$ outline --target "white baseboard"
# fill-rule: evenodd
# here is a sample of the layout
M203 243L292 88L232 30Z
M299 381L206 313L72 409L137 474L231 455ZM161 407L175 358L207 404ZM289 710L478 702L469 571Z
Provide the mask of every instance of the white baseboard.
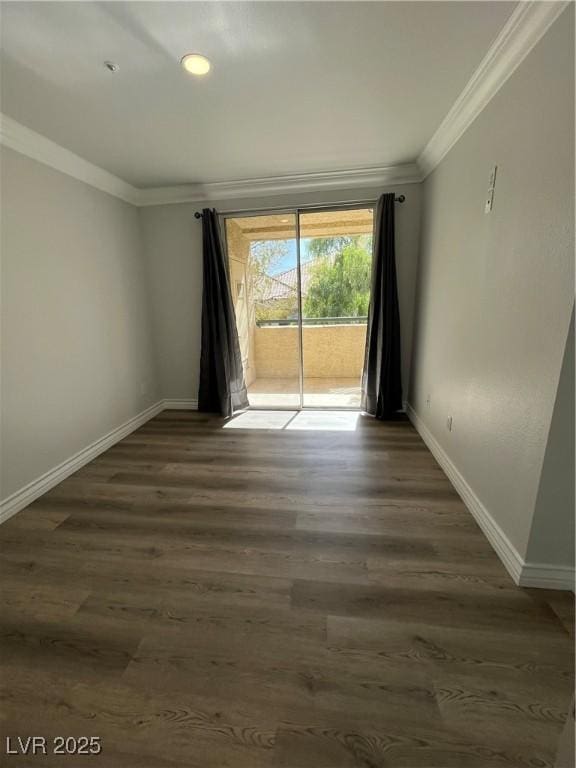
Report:
M159 401L92 443L71 457L14 493L0 503L0 524L4 522L99 455L165 409L176 409L197 410L197 399L164 399Z
M409 403L407 404L406 411L412 423L444 471L500 558L515 582L518 584L523 565L523 561L520 555L469 485L463 476Z
M197 410L198 406L198 402L197 399L163 399L163 408L170 410Z
M459 494L507 569L516 584L526 587L535 587L574 591L575 577L573 568L549 564L525 562L440 445L409 403L405 403L405 410L411 421ZM0 503L0 523L4 522L86 464L145 423L163 410L197 410L197 399L165 399L159 401L94 442L13 494Z
M164 401L159 401L92 443L7 498L0 503L0 523L4 522L86 464L113 445L141 426L164 409Z
M567 566L552 565L543 563L524 562L519 582L519 586L540 588L556 590L575 591L575 573L574 568Z
M473 516L516 584L520 586L570 590L574 590L574 569L569 567L525 562L508 538L467 482L464 477L409 403L406 403L406 412L414 426L450 480L454 487Z
M97 440L68 459L14 493L0 503L0 524L4 522L103 452L141 426L164 409L174 409L197 410L197 399L163 399L148 408Z

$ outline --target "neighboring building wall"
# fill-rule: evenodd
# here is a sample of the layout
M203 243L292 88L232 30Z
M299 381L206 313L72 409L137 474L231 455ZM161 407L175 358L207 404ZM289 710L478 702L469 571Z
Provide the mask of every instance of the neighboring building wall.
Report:
M229 273L231 284L231 292L235 310L236 320L243 365L245 382L248 387L256 378L254 343L255 319L252 283L250 272L250 241L244 237L240 228L232 219L226 221L226 240L229 263Z
M526 555L574 296L574 35L573 6L569 6L425 182L418 299L411 405L520 557ZM493 211L485 215L484 202L492 166L498 165ZM453 416L452 432L447 431L447 417Z
M158 401L159 395L151 318L137 208L16 152L3 148L1 172L2 330L1 400L2 412L2 500L10 496Z
M363 365L366 333L366 324L337 325L306 326L302 329L303 341L304 376L311 378L352 378L360 380ZM299 331L296 326L267 326L256 328L255 341L256 363L259 378L294 378L299 376L299 348L298 343Z

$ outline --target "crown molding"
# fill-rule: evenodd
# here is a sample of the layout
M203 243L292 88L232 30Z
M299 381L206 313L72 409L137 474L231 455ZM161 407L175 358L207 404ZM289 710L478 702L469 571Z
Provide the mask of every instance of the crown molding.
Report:
M512 14L494 41L487 53L444 119L421 153L417 162L424 179L439 163L509 78L562 12L569 5L571 0L564 0L549 2L539 1L519 2Z
M27 156L100 190L133 204L137 204L139 190L105 170L93 164L49 139L5 115L0 113L0 143L17 152Z
M227 181L149 188L137 188L5 115L0 113L0 143L12 149L105 192L137 206L149 206L190 202L197 203L288 194L368 187L383 187L395 184L417 183L423 180L438 164L476 118L571 1L563 0L549 2L529 0L518 4L480 64L416 162L393 166Z
M146 206L175 203L195 202L195 203L296 193L324 191L334 189L348 189L364 187L379 187L394 184L420 182L421 178L420 170L415 163L394 166L271 177L154 188L139 190L139 205Z
M189 202L208 203L222 200L329 190L387 186L392 184L421 182L421 173L415 162L393 166L261 178L148 188L137 188L5 115L0 113L0 143L16 151L105 192L138 206L148 206Z

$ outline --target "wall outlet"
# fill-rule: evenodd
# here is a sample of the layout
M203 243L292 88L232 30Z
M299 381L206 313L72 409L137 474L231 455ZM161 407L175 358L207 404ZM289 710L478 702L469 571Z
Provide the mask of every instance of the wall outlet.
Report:
M447 428L451 433L452 429L453 420L452 416L449 416L447 420Z
M148 387L147 382L143 381L142 381L140 385L140 390L142 395L146 394L148 390Z
M427 408L430 408L431 406L431 398L430 394L427 395L426 404Z

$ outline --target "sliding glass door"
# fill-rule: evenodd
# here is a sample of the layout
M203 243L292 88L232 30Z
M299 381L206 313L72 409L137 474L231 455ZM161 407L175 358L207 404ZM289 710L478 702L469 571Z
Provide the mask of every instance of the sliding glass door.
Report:
M245 378L251 407L266 408L302 408L300 309L297 216L294 212L265 215L257 215L226 219L226 236L232 297L234 303Z
M303 363L303 407L360 408L360 388L364 356L371 273L373 213L372 208L349 210L337 210L301 213L300 218Z
M373 208L364 207L282 212L226 217L225 226L231 285L250 406L256 408L359 408L361 379L365 345L372 256Z

